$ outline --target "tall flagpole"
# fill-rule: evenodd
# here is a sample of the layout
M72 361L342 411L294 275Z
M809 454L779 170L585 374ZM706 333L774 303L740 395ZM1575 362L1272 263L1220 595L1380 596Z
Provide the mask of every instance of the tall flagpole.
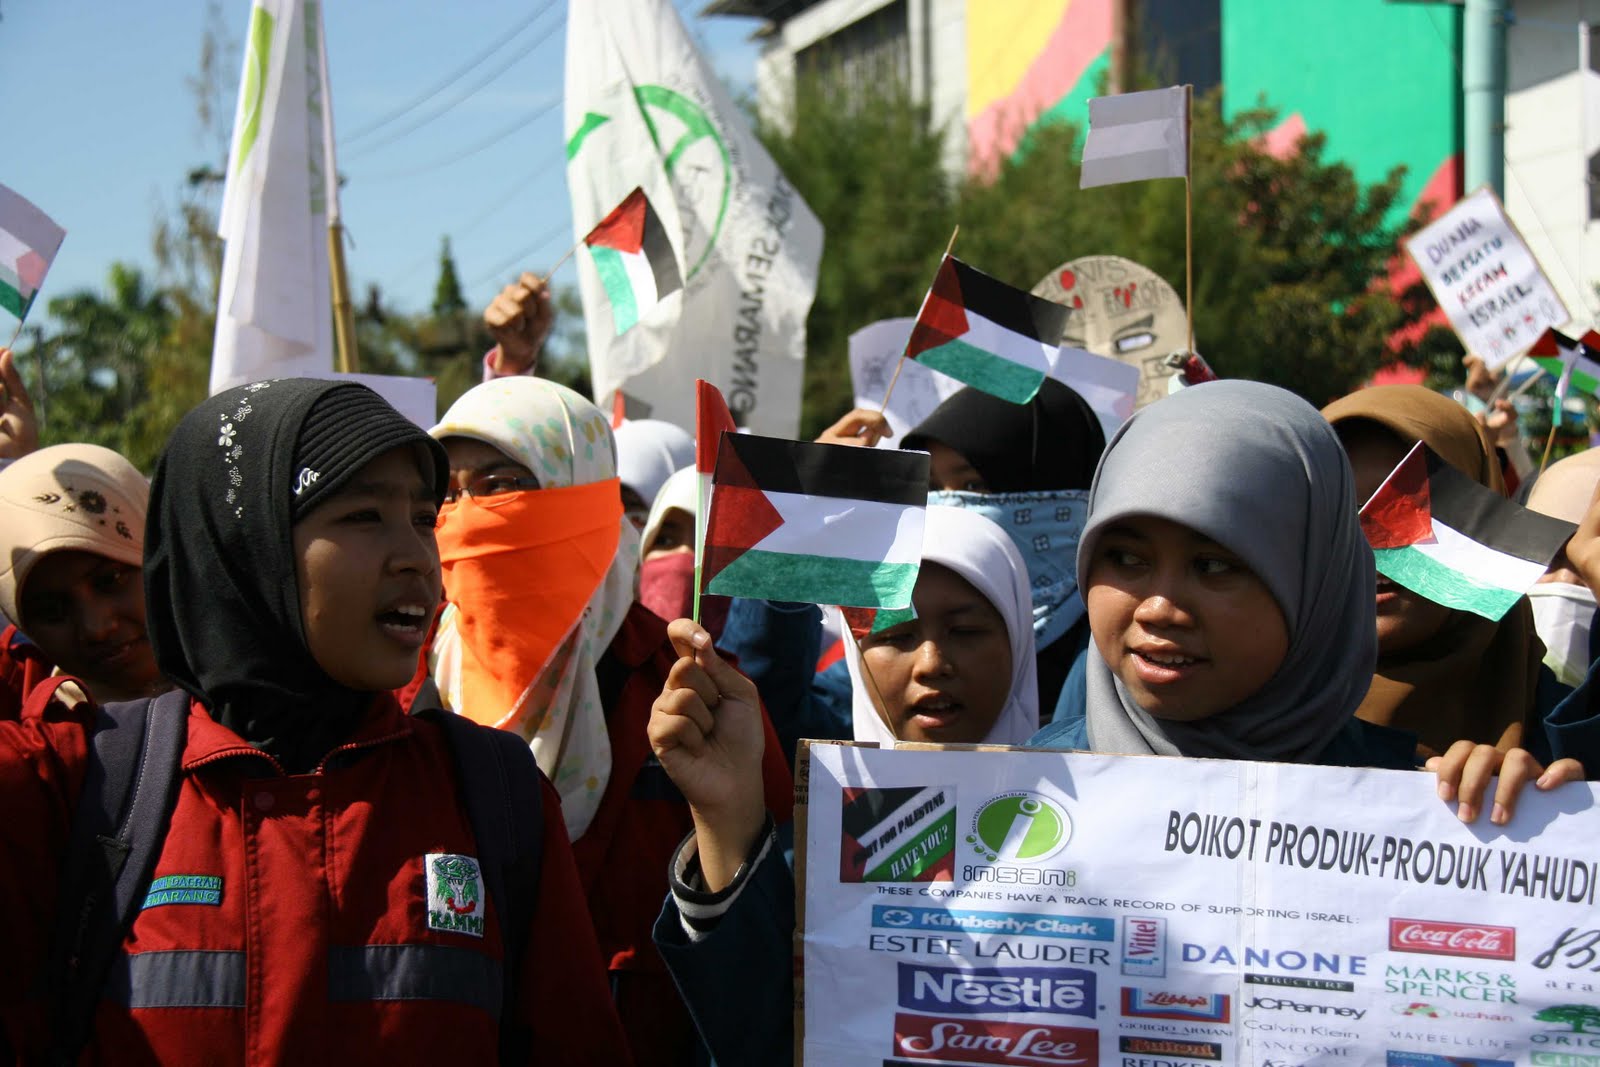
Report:
M1192 235L1192 84L1185 84L1185 94L1185 231L1186 287L1185 302L1187 321L1187 352L1195 353Z
M336 368L342 373L354 373L360 371L355 321L344 254L344 237L339 200L339 182L336 161L331 87L329 79L322 4L314 7L318 22L317 33L321 95L324 173L328 222L327 237L336 347Z

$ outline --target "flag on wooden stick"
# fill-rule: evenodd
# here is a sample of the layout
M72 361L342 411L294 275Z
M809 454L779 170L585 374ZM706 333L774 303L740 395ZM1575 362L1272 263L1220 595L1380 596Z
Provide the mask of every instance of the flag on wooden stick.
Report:
M819 444L727 433L721 437L708 520L704 561L705 590L712 594L857 607L899 609L909 605L920 565L930 459L925 453Z
M611 307L614 331L619 336L636 324L667 296L681 289L683 284L676 256L666 230L642 188L637 187L584 237L584 243L591 255Z
M1498 620L1536 583L1576 529L1572 524L1532 512L1472 480L1419 441L1361 509L1361 525L1374 552L1377 572L1438 604Z
M1536 343L1529 349L1528 356L1545 371L1557 377L1556 396L1557 408L1565 399L1571 386L1575 386L1582 392L1593 395L1600 394L1600 333L1590 329L1581 339L1573 339L1549 327Z
M36 206L4 185L0 185L0 306L20 320L24 320L65 235L65 231Z
M907 357L983 391L1018 404L1029 403L1053 368L1070 308L1012 287L946 254L921 308L905 352Z
M1157 90L1094 98L1089 101L1090 128L1084 144L1079 188L1169 177L1186 177L1188 173L1188 119L1185 87L1178 86Z

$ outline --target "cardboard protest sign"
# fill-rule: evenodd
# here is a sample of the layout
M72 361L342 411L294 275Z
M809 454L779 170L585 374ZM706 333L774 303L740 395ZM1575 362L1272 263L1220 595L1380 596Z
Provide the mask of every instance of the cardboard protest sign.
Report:
M854 331L848 339L848 353L855 407L878 410L917 320L907 317L877 321ZM900 437L917 425L948 397L963 388L963 383L915 360L906 360L884 413L896 437Z
M1140 368L1141 379L1136 402L1139 407L1168 395L1168 380L1175 372L1166 362L1167 355L1187 348L1187 317L1181 297L1162 277L1143 265L1118 256L1087 256L1067 261L1040 280L1031 292L1073 308L1062 341L1064 347L1078 348Z
M1600 1056L1600 1008L1592 991L1600 950L1600 816L1592 783L1521 795L1515 819L1506 827L1460 824L1428 774L1213 760L1182 760L1041 751L807 744L797 771L796 840L804 982L797 989L797 1045L804 1064L869 1065L950 1062L1003 1065L1163 1063L1572 1064Z
M1460 201L1446 213L1405 241L1406 249L1467 350L1482 357L1491 368L1497 368L1536 343L1547 328L1564 326L1572 316L1490 189L1483 188Z

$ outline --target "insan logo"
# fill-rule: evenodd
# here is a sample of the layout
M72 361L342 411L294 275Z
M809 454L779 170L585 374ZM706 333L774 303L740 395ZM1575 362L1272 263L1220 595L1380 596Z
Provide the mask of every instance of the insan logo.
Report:
M1071 838L1072 823L1064 808L1049 798L1031 791L1020 791L994 797L981 806L975 815L966 841L981 857L991 863L1038 863L1053 857L1063 849Z

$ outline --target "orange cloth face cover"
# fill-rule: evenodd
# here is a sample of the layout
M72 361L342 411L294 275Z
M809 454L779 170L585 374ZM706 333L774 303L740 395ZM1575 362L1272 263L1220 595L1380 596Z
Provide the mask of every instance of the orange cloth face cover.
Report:
M466 495L441 509L437 533L446 599L456 607L463 651L462 713L485 725L497 725L519 710L519 701L576 627L610 567L618 548L623 511L618 478L570 487L527 490L481 498Z

